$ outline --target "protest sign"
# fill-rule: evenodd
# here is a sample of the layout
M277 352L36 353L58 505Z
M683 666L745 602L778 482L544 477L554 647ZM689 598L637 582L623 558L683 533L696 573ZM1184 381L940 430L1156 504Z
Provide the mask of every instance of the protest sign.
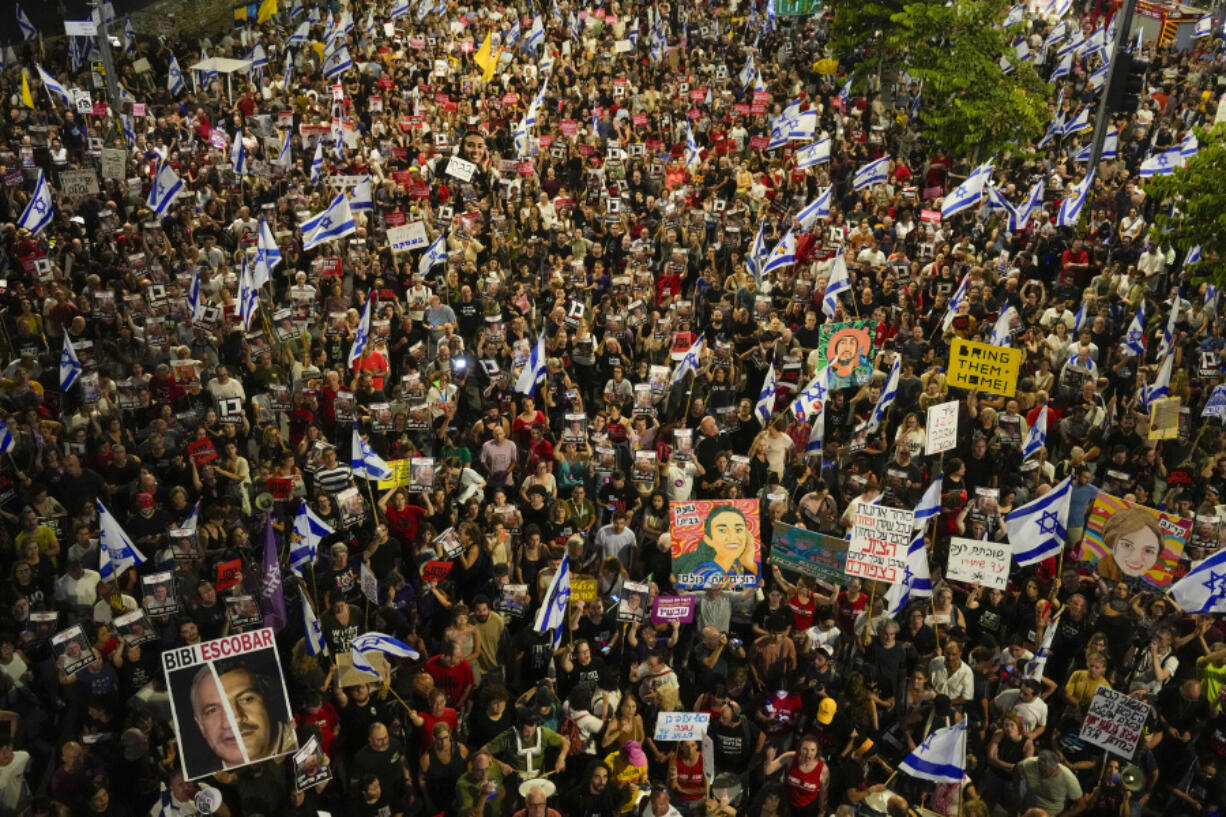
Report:
M144 597L141 605L150 616L168 615L179 611L179 604L175 591L173 573L169 572L152 573L142 577L142 583L144 590Z
M93 170L62 170L59 175L59 189L64 196L79 196L97 194L100 190L97 176Z
M74 625L51 636L51 645L57 660L64 674L71 677L96 659L96 655L90 642L80 625Z
M1099 686L1095 693L1081 727L1079 736L1081 740L1131 761L1150 712L1149 704L1106 686Z
M293 759L295 775L295 791L304 791L314 786L332 779L332 772L329 759L320 746L316 738L313 734L294 752Z
M1177 438L1179 429L1179 418L1181 401L1179 397L1170 397L1154 400L1150 406L1148 440L1165 440Z
M817 371L821 371L830 363L829 390L835 390L866 385L871 381L873 372L873 347L876 334L877 322L870 319L838 323L826 323L819 326Z
M502 613L518 619L523 617L530 602L527 584L508 584L502 586L499 597L495 603L497 610Z
M138 645L158 640L160 637L158 632L152 625L144 611L138 610L113 618L112 624L126 643L130 645Z
M1012 551L1010 544L954 537L950 540L947 573L949 579L979 584L986 588L1005 589L1008 580Z
M712 587L737 589L758 586L761 557L761 534L758 502L755 498L729 500L700 500L671 503L671 547L672 565L679 588L687 589Z
M959 413L959 401L950 401L928 407L927 412L925 454L928 457L956 447L957 437Z
M48 640L57 629L59 615L58 611L31 611L28 618L26 633L32 642L40 642Z
M262 624L262 614L254 596L250 595L229 596L225 601L231 629L240 632L257 628Z
M1131 503L1101 490L1089 507L1079 560L1093 563L1097 574L1110 581L1142 579L1151 586L1162 589L1170 585L1192 528L1192 520Z
M947 382L948 386L1008 397L1014 395L1023 354L1022 350L955 338L951 345Z
M162 661L184 776L191 781L222 770L230 770L295 751L297 742L289 701L271 627L164 651Z
M235 559L222 562L217 565L217 575L215 586L218 591L223 591L237 584L241 581L241 568L242 564L241 559Z
M596 577L583 574L572 574L570 604L581 603L598 600L598 587Z
M387 662L385 656L379 653L366 653L366 660L377 671L377 675L353 667L352 653L347 651L334 656L340 684L343 688L382 681L388 674Z
M423 222L419 220L400 226L390 227L387 231L387 243L393 253L406 252L426 247L429 243Z
M441 545L443 554L446 560L453 561L458 558L464 552L464 546L460 541L454 527L449 527L437 536L433 542L437 545Z
M848 546L847 540L780 523L774 523L771 551L772 563L781 569L833 583L841 583L844 577Z
M905 555L911 540L914 512L860 501L856 504L853 519L852 537L847 554L845 569L847 575L882 581L892 584L900 580L905 566Z
M660 712L657 718L654 736L655 741L675 741L700 740L706 733L709 722L710 714L705 712Z
M672 595L670 596L657 596L653 601L651 619L653 623L669 622L676 621L680 623L688 623L694 620L695 598L692 596L686 596Z
M101 152L101 171L103 179L123 180L126 175L126 160L127 152L119 148L103 148Z
M648 585L624 581L621 598L618 602L617 613L617 621L622 622L637 623L643 621L648 610L648 599L650 591Z
M447 161L447 167L446 174L455 178L467 182L472 180L473 175L477 168L475 164L456 156L452 156Z
M378 480L377 487L381 490L386 490L393 487L405 487L409 485L410 473L410 459L387 460L388 467L392 470L392 476L387 479L382 479Z
M453 562L434 560L430 560L425 563L421 570L421 577L423 581L436 583L445 579L450 572L453 566Z

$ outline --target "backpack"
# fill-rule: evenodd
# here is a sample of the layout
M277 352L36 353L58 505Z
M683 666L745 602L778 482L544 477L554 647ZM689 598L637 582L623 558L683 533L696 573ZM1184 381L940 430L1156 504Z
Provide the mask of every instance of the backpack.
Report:
M559 728L559 734L567 741L567 756L572 757L584 753L585 741L579 728L575 720L570 717L565 717L562 721Z

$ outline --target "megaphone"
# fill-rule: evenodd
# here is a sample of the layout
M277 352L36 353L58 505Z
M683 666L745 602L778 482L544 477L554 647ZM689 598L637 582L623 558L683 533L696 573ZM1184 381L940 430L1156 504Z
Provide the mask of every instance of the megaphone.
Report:
M254 502L256 507L260 510L266 512L270 511L274 506L275 500L271 493L264 492L256 495Z
M1137 792L1143 788L1144 784L1144 775L1141 769L1135 765L1129 764L1122 769L1120 775L1122 784L1128 791Z

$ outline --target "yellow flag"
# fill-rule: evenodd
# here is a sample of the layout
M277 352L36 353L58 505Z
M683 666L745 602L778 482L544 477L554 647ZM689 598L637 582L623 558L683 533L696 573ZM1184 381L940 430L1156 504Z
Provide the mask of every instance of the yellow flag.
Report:
M474 55L474 62L483 70L485 82L492 78L497 62L497 58L492 55L492 32L487 32L484 42Z
M21 100L25 106L32 109L35 107L25 70L23 68L22 74Z
M257 16L257 24L263 25L270 17L278 12L277 0L263 0L259 8Z

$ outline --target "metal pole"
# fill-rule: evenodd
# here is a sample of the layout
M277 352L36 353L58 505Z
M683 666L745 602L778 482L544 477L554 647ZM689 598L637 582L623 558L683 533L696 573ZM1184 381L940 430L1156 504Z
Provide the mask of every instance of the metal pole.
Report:
M114 116L118 116L122 111L116 70L108 37L107 24L100 0L90 0L90 7L96 14L97 35L96 39L106 73L104 78L110 112Z
M1129 31L1137 0L1125 0L1115 18L1116 28L1112 51L1111 66L1107 73L1107 81L1103 88L1096 117L1091 155L1088 170L1096 171L1100 160L1110 119L1107 101L1110 97L1112 86L1116 79L1116 62L1124 52L1124 46L1129 38Z

